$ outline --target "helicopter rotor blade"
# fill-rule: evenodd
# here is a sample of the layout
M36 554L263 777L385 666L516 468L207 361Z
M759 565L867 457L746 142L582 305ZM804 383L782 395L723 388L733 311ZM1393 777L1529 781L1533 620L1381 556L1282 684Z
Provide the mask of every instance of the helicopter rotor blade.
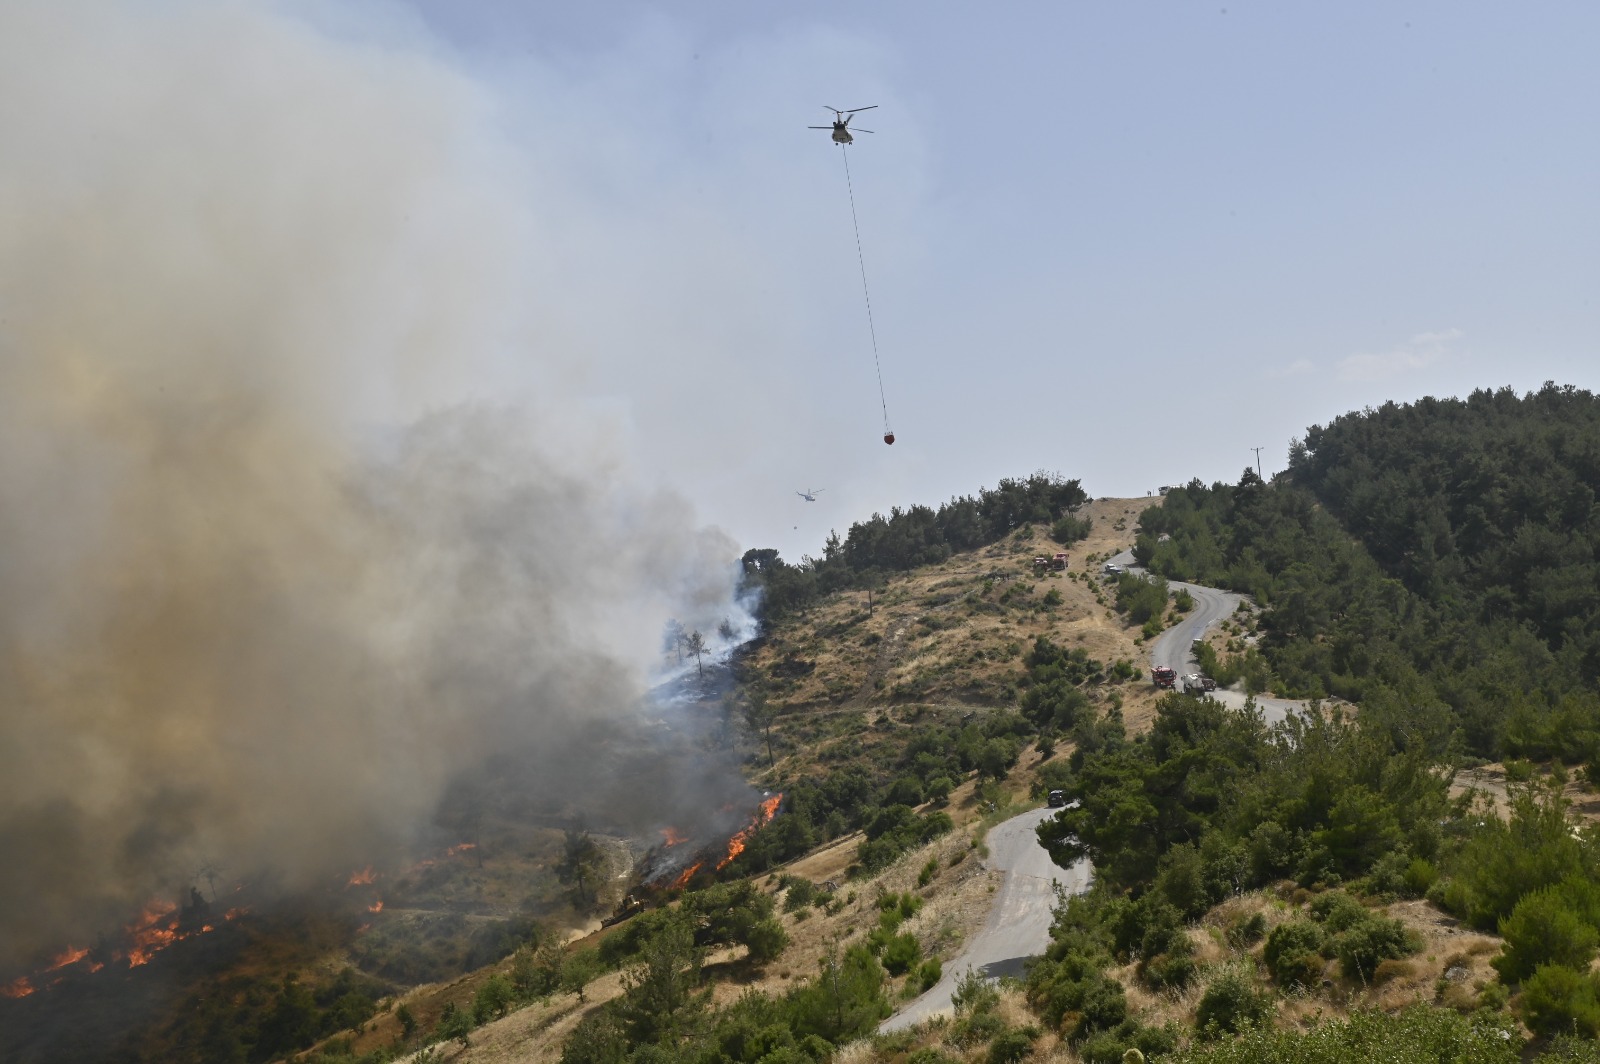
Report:
M833 128L832 126L810 126L806 128L813 129L829 130Z
M860 108L852 109L843 113L854 113L865 110L876 109L879 105L869 105L869 106Z
M851 127L851 133L871 133L876 132L858 127Z

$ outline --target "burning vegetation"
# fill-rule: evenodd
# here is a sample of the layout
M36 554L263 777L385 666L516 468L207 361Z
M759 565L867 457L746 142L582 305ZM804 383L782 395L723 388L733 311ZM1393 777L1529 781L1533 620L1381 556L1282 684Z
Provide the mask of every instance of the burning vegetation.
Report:
M695 840L685 829L669 826L661 829L663 842L649 850L636 867L634 878L644 890L675 891L685 889L705 868L722 871L744 851L750 839L777 816L783 797L782 793L766 795L758 804L753 813L741 814L732 804L719 810L712 827L700 833L701 839Z

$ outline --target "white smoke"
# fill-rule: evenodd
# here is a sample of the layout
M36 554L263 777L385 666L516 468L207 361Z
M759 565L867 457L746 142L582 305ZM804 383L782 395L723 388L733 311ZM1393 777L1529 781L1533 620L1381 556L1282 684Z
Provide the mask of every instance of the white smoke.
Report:
M500 135L492 99L423 46L324 32L270 4L185 0L140 4L13 0L0 13L0 530L0 962L0 972L117 920L203 857L240 874L267 867L295 882L340 866L426 817L453 775L507 746L558 748L570 725L629 711L659 658L662 621L670 615L710 632L725 618L748 624L735 602L734 543L700 526L682 499L634 483L609 422L570 390L584 356L580 334L545 286L561 268L544 215L527 210L535 168Z

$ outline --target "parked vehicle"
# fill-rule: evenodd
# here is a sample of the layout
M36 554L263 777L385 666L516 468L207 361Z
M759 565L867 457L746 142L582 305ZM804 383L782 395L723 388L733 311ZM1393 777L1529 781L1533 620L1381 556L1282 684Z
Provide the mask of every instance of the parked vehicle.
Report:
M1160 666L1156 666L1151 669L1152 679L1154 686L1160 689L1175 689L1177 681L1177 675L1174 668Z

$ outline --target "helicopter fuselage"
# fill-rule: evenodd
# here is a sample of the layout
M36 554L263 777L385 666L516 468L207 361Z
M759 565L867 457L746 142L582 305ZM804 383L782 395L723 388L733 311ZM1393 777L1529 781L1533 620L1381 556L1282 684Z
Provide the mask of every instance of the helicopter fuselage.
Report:
M853 143L853 138L844 123L835 123L831 136L833 141L840 144L848 144Z

